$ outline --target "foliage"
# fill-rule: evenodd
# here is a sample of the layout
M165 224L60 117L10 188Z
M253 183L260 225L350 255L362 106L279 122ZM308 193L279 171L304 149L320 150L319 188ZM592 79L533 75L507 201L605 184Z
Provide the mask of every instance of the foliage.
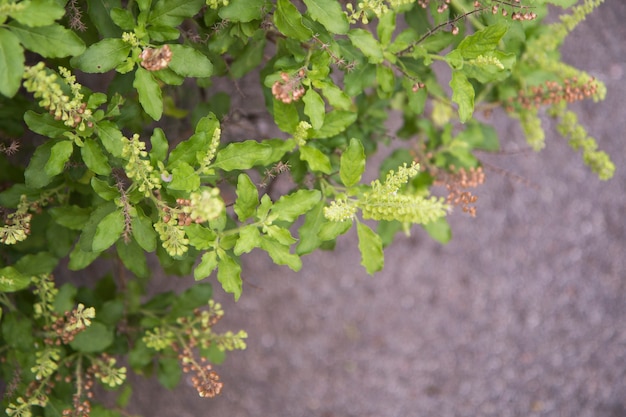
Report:
M476 150L498 151L500 144L495 130L478 115L499 108L520 122L532 149L544 147L543 114L558 118L560 131L601 179L611 178L614 166L566 105L585 98L603 99L604 84L561 61L557 50L569 32L603 1L547 0L364 0L357 4L332 0L226 0L108 0L19 0L0 3L0 230L1 374L8 385L2 401L8 416L54 416L122 415L132 389L124 384L128 372L157 376L165 387L175 387L183 372L193 372L192 382L201 396L214 397L223 386L209 362L221 363L225 351L245 349L245 331L218 333L212 329L224 312L213 300L210 283L197 283L178 295L169 291L147 299L149 261L157 260L168 274L193 275L198 282L214 275L223 289L239 300L243 289L241 256L259 248L275 262L297 271L302 267L301 257L318 249L332 249L337 238L355 226L365 271L374 273L383 267L383 249L400 229L408 234L415 223L443 244L451 237L445 217L455 204L474 216L476 198L469 190L485 181ZM281 133L272 138L222 138L234 114L227 96L210 88L217 76L237 86L246 73L259 73L267 113ZM95 279L84 277L85 287L66 282L56 285L51 273L83 270L96 261L113 262L121 272ZM382 163L380 179L363 183L366 163L379 146L396 138L398 149ZM112 390L123 386L115 410L107 411L92 401L95 380ZM559 23L543 25L550 3L567 10ZM387 132L385 122L394 111L404 122L396 133ZM277 195L272 187L282 177L292 188ZM435 186L445 186L447 199L430 195ZM190 131L182 141L175 127L183 123Z

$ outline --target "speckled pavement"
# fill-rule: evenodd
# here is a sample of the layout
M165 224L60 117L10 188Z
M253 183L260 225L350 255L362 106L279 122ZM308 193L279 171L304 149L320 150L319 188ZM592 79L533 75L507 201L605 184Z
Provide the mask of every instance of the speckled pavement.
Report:
M611 155L618 169L610 182L600 182L553 129L549 131L546 150L538 154L531 152L483 156L486 163L524 178L523 182L494 170L487 170L487 183L478 190L478 217L474 220L457 211L450 218L455 238L445 247L434 242L416 228L411 238L400 237L386 252L385 272L369 277L359 265L355 232L339 241L336 251L306 256L300 274L272 264L264 253L256 252L244 258L245 286L241 300L236 304L218 289L215 297L224 304L226 312L220 330L245 328L250 334L248 351L232 353L218 370L225 384L223 394L214 400L199 399L189 383L170 393L155 382L135 387L133 411L149 417L309 417L490 417L626 417L626 87L626 0L608 0L565 42L564 60L588 71L606 83L609 92L604 103L581 103L574 107L588 130ZM498 123L505 151L524 148L523 135L515 124Z

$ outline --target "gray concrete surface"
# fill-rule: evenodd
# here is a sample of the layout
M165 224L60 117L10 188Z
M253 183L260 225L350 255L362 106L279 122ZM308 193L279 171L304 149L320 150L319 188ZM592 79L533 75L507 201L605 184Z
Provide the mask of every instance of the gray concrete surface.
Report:
M231 354L218 370L225 384L223 395L213 400L199 399L189 385L170 393L154 382L136 389L133 411L152 417L259 417L264 416L309 417L483 416L626 417L626 137L626 85L626 1L609 0L568 39L564 49L565 60L594 74L606 83L609 93L602 104L585 103L574 106L589 131L612 156L617 168L615 178L605 183L594 177L560 136L552 130L542 154L484 155L484 161L523 177L536 188L488 170L486 184L478 192L478 217L474 220L457 212L450 217L455 238L446 246L437 245L416 228L411 238L400 238L386 250L386 269L372 278L359 266L355 233L341 239L335 252L307 256L300 274L272 264L262 252L245 257L246 288L237 305L218 289L217 297L227 309L221 330L245 328L250 334L248 351ZM504 150L523 148L523 137L515 125L499 124Z

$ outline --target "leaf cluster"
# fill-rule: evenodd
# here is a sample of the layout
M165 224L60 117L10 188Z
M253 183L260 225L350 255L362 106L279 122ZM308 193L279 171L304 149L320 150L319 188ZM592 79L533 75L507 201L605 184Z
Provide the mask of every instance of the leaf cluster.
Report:
M115 363L121 357L132 372L156 376L166 387L174 387L184 371L196 373L194 383L201 397L217 395L223 386L208 363L221 363L225 351L245 348L245 332L217 334L211 329L223 312L211 299L212 286L200 281L185 292L145 297L154 260L171 275L193 275L196 281L216 279L223 290L240 299L246 281L241 259L254 250L264 251L275 263L299 272L303 256L317 250L333 248L338 238L355 227L363 268L372 275L384 266L384 249L400 230L409 233L414 225L444 244L452 236L446 218L452 205L430 194L433 187L454 172L481 166L477 151L498 151L501 144L494 128L476 114L500 108L521 123L531 146L540 149L545 137L540 121L543 104L517 100L547 82L574 88L593 84L589 98L602 99L603 85L559 60L559 42L602 0L586 0L582 7L569 0L500 1L372 0L344 6L339 0L206 0L70 1L65 9L58 0L23 0L0 3L0 231L1 375L13 387L2 402L11 416L56 415L53 410L84 408L93 379L113 389L124 384L126 369ZM230 97L212 86L214 82L238 84L249 72L259 76L258 89L244 93L259 96L265 106L258 112L275 127L271 137L233 135L228 126L243 112L231 108ZM554 103L548 114L561 119L561 131L602 179L612 176L611 162L585 130L568 124L576 119L563 103ZM87 288L68 283L56 286L49 275L66 265L68 270L83 271L95 262L116 264L116 274L88 282ZM380 179L362 181L378 148L394 140L396 150L379 165ZM572 16L551 27L542 23L550 3L572 11ZM121 415L132 389L123 388L116 412L93 406L95 415ZM396 132L386 128L391 113L403 120ZM55 378L72 383L45 388Z

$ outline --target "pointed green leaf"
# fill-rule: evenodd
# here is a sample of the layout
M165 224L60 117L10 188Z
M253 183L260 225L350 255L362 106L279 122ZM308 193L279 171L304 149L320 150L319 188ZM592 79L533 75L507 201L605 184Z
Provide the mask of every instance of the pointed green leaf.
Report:
M30 276L23 275L22 273L12 266L8 266L0 269L0 293L5 292L13 292L18 291L29 286L31 281Z
M108 161L99 144L91 138L89 138L84 141L84 145L81 149L81 154L85 163L90 170L99 175L109 175L111 171Z
M26 255L20 258L14 265L22 274L29 276L45 274L51 274L59 261L59 259L48 252L37 252L39 253Z
M96 133L103 145L105 149L115 157L121 157L124 144L122 132L120 130L112 121L104 120L97 123L96 128Z
M331 163L329 157L317 148L308 145L300 146L300 159L306 161L309 165L312 171L322 172L329 175L332 171Z
M241 173L238 178L237 183L237 191L236 189L237 198L234 205L234 210L237 215L240 222L242 222L248 219L254 215L256 209L259 204L258 191L256 187L247 174Z
M392 35L396 28L396 13L393 11L388 11L388 12L379 17L377 28L378 39L383 46L389 45Z
M384 61L383 50L379 42L375 39L370 31L363 29L353 29L348 32L348 36L351 41L368 59L373 64L381 63Z
M24 120L31 131L50 138L56 138L61 136L68 131L68 127L60 120L55 120L53 116L49 113L38 114L29 109L24 115Z
M131 272L138 277L144 278L148 277L150 273L145 254L143 250L136 241L135 239L131 239L127 242L120 240L117 241L116 246L117 253L124 266Z
M174 44L169 44L172 53L172 57L169 66L175 73L185 77L210 77L213 72L213 66L210 60L203 54L199 51L189 46Z
M8 97L13 97L19 88L24 70L24 66L25 58L23 49L19 41L18 37L11 32L3 28L0 28L0 93Z
M452 71L452 78L449 84L453 91L452 100L459 105L459 117L461 122L464 123L471 119L474 109L474 99L475 93L472 85L461 71Z
M72 66L88 73L103 73L113 69L126 60L131 49L129 44L118 38L107 38L89 46L82 54L71 59Z
M65 168L65 166L73 152L73 142L68 140L64 141L61 141L54 144L51 149L50 158L46 163L44 167L45 172L49 177L53 177L61 173Z
M268 159L272 154L272 147L252 140L242 142L231 143L217 153L216 159L213 165L226 171L231 171L237 169L241 170L248 169L257 165L266 165Z
M340 110L335 110L326 114L324 118L324 123L320 130L309 130L309 138L323 139L335 136L344 131L357 120L357 113L355 112Z
M193 223L185 228L186 234L189 240L189 244L199 250L206 250L213 247L216 240L217 236L214 231L210 229L199 224Z
M153 75L147 70L141 67L138 67L135 74L135 79L132 86L137 90L140 103L146 113L155 120L160 120L163 112L163 104L161 88L159 86Z
M93 239L92 248L93 252L100 252L105 250L114 244L120 237L124 231L125 225L125 220L124 215L121 210L117 210L105 216L100 222L96 228L95 234Z
M349 29L349 23L346 16L337 0L303 0L307 7L307 13L316 21L320 23L330 32L336 34L346 34Z
M342 154L340 162L340 177L343 183L347 188L357 184L361 179L361 177L365 169L365 155L363 146L359 140L355 138L352 138L346 151Z
M192 166L184 162L180 162L175 165L171 172L172 176L172 181L167 184L167 188L173 190L180 190L190 192L197 190L200 186L200 178Z
M347 220L339 222L330 221L323 224L320 229L318 236L321 240L325 241L334 240L339 236L347 232L352 226L352 220Z
M320 230L322 225L327 222L323 213L323 209L325 205L323 201L322 200L306 213L304 222L298 230L298 234L300 239L296 249L296 253L301 256L312 252L320 246L324 241L317 236Z
M31 27L20 25L16 23L11 23L10 26L13 33L18 37L20 41L27 49L37 53L47 58L57 58L80 55L85 49L85 44L76 33L57 24L47 26L35 27Z
M73 230L81 230L89 219L91 212L91 208L84 208L73 205L68 206L51 207L48 211L53 219L59 224Z
M298 111L296 107L292 102L288 104L273 98L273 112L274 120L279 129L287 133L292 134L294 133L299 122L299 118Z
M242 292L241 266L232 258L228 256L219 259L218 264L218 269L217 278L225 291L234 295L235 302L238 300Z
M131 224L133 236L142 249L147 252L154 252L156 249L156 233L153 227L152 221L147 217L139 207L136 207L136 215L131 219Z
M167 156L167 152L169 147L169 144L164 132L161 128L155 128L152 135L150 139L151 149L149 154L151 163L156 166L157 162L163 162Z
M64 16L65 10L59 3L52 0L30 0L21 2L19 6L25 6L14 11L8 12L10 16L22 24L32 27L44 26L53 24L58 19Z
M205 3L205 0L158 0L149 15L148 22L154 25L161 25L174 27L180 25L185 18L191 18L197 14Z
M98 322L92 322L91 325L84 330L77 334L69 344L74 350L85 353L89 353L102 352L113 343L114 339L113 330Z
M324 96L330 105L336 109L345 110L350 110L353 106L352 100L341 88L337 87L334 83L330 82L316 80L314 82L314 86L321 89Z
M447 220L445 217L441 217L436 220L432 222L421 225L433 239L442 244L445 244L449 242L452 236L451 229Z
M53 176L47 174L45 168L46 165L51 155L51 148L58 142L51 141L47 141L36 149L29 162L29 164L24 173L25 182L28 187L35 188L41 188L49 184L52 180Z
M271 238L261 235L261 248L267 252L272 259L274 263L287 266L291 269L296 272L300 270L302 266L301 258L296 254L289 253L289 246L284 245Z
M194 278L196 281L201 280L209 276L218 266L217 255L215 251L210 251L203 254L201 258L201 262L198 264L194 270Z
M289 38L293 38L302 41L306 41L311 38L312 34L311 30L302 24L302 16L294 5L288 0L277 0L277 7L273 17L274 23L280 32L281 32Z
M260 240L260 233L257 225L251 224L240 228L239 233L237 241L233 250L236 255L240 255L244 253L248 253L261 245Z
M500 22L493 25L488 26L480 30L475 33L464 38L458 46L457 48L465 59L476 59L479 55L483 55L495 49L502 38L506 33L508 29L507 24Z
M121 196L120 191L116 186L111 185L106 181L100 179L95 176L91 180L91 186L94 191L98 196L106 201L111 201Z
M69 258L68 269L74 271L82 270L88 266L100 256L100 252L85 251L81 249L80 245L78 243L70 253Z
M306 190L302 189L291 194L283 196L275 202L272 208L272 213L278 216L278 219L291 222L314 207L321 199L321 192L318 190Z
M381 238L370 228L366 225L360 222L357 222L357 233L359 242L358 245L361 255L361 264L369 274L373 274L383 268L384 264L384 258L382 242Z
M235 22L247 22L262 19L265 5L265 0L229 0L226 6L219 8L218 15L223 19Z
M309 118L311 122L312 127L317 130L321 128L324 122L325 108L325 104L322 98L316 91L311 88L309 88L302 99L304 103L304 112Z

